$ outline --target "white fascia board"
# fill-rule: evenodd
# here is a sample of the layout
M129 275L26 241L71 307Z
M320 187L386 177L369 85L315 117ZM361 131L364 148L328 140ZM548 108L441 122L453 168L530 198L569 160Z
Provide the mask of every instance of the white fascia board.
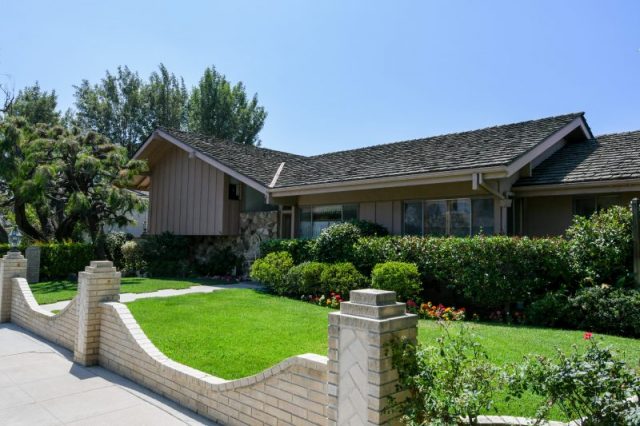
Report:
M275 188L270 190L270 194L275 197L307 195L326 193L365 190L389 188L459 182L470 182L474 173L482 173L485 178L501 178L506 176L506 167L493 167L482 169L470 169L423 174L412 176L398 176L379 178L365 179L351 182L347 181L302 186Z
M563 138L577 128L581 128L587 138L591 135L582 117L577 117L564 127L547 138L521 157L517 159L507 167L509 177L517 172L522 168L556 144L561 142Z
M197 158L214 167L243 183L262 193L266 196L267 194L267 188L256 181L240 173L218 161L204 154L190 146L184 143L172 136L160 130L156 130L135 154L133 159L138 159L150 143L157 137L165 140L177 146L190 154L190 158L193 154Z
M566 195L592 194L603 193L640 192L640 179L623 179L619 180L557 184L537 185L511 188L517 197L536 197L543 196Z

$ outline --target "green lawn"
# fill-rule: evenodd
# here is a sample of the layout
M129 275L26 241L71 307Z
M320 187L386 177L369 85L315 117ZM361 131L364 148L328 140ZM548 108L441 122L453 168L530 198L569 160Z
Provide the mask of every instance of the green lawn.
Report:
M181 289L188 288L195 285L213 285L227 284L229 283L208 279L159 278L148 278L126 277L121 279L121 293L140 293L151 292L163 289ZM59 301L72 299L77 294L77 282L66 280L58 280L56 281L49 281L31 284L30 287L36 299L39 304L47 304Z
M272 296L251 290L227 290L208 294L138 300L128 305L148 337L170 358L195 368L226 379L238 378L257 373L290 356L311 352L327 355L327 316L330 310L294 300ZM556 346L569 351L574 343L580 347L585 345L582 332L487 324L465 323L482 343L493 362L499 365L520 361L526 353L552 354ZM596 335L612 346L633 366L638 366L640 359L640 340ZM537 401L531 394L522 399L499 404L500 415L534 416ZM426 345L442 332L436 322L423 320L419 324L419 341ZM556 419L563 420L558 413L553 413ZM452 327L460 327L456 322Z

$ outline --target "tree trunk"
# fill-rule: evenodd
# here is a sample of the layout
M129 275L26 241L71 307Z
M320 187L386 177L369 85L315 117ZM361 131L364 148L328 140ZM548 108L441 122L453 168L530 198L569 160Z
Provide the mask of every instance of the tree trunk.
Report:
M1 226L0 227L0 243L8 243L8 235L6 230Z
M14 203L14 212L16 224L21 231L26 235L34 240L39 241L44 241L46 240L45 236L40 233L37 229L32 226L27 217L25 204L22 203L17 200Z

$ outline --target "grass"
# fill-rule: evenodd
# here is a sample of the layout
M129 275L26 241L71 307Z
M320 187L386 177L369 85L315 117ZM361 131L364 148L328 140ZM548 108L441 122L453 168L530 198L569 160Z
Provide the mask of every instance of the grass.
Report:
M121 279L121 293L143 293L156 291L164 289L181 289L188 288L195 285L212 285L229 284L225 282L209 279L160 278L148 278L126 277ZM65 300L71 300L77 293L77 282L66 280L56 280L36 283L29 285L36 299L39 304L47 304Z
M310 352L327 355L327 316L330 310L294 300L272 296L255 291L238 289L199 295L190 295L168 298L143 299L127 304L146 334L159 349L172 359L195 368L226 379L240 378L257 373L291 356ZM487 352L491 361L498 365L519 362L528 353L552 355L556 346L568 352L573 344L584 347L583 332L478 323L463 323L471 328ZM640 340L608 336L602 336L605 344L609 344L633 366L638 366L640 359ZM533 417L538 401L533 395L527 395L522 399L498 403L499 414ZM421 320L419 326L419 342L429 344L443 332L434 321ZM566 420L556 411L552 416L558 420ZM453 323L452 328L460 327L460 323Z

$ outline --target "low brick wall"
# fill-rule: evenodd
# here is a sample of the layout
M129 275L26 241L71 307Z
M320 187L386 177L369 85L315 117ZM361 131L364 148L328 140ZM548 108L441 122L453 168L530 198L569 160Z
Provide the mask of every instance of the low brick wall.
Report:
M25 278L14 278L12 284L11 321L18 325L63 347L72 351L74 350L78 322L77 311L77 298L75 298L57 315L41 308L35 299Z
M173 361L161 353L149 340L125 305L111 302L101 304L101 315L99 364L106 368L133 380L166 397L199 413L222 423L231 425L266 424L326 425L327 389L327 358L319 355L307 354L290 358L256 375L237 380L229 381L215 377Z

